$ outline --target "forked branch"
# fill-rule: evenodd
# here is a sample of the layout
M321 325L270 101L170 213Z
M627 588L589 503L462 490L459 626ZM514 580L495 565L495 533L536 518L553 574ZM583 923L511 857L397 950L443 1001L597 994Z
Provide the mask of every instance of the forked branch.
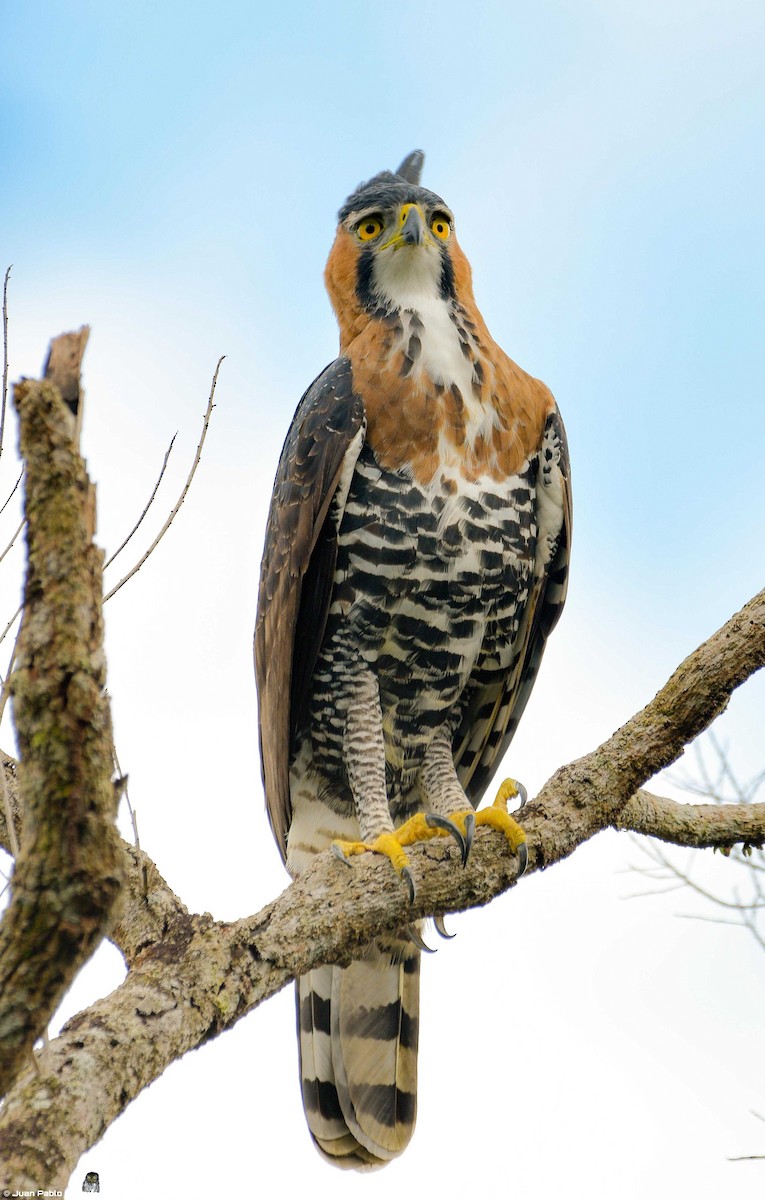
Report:
M386 862L369 858L356 860L351 871L325 854L276 900L255 916L230 924L216 923L207 915L190 915L168 888L146 856L132 849L125 914L113 934L131 966L125 982L113 993L74 1018L50 1046L40 1075L30 1071L9 1094L0 1123L0 1151L14 1164L16 1186L33 1186L35 1162L21 1148L33 1114L45 1103L48 1119L42 1148L51 1180L64 1184L77 1160L125 1106L176 1058L229 1027L296 976L321 963L346 961L378 934L400 928L413 919L484 904L516 882L518 864L498 838L481 829L466 870L456 870L456 853L447 842L429 842L411 854L419 890L412 906ZM759 594L684 662L653 701L596 750L557 772L520 814L529 841L530 872L560 860L595 833L611 825L632 827L645 809L645 798L632 801L635 789L681 753L684 746L724 709L733 690L765 662L765 592ZM744 828L709 826L705 834L693 833L694 844L719 845L765 838L765 805L751 805ZM142 869L149 872L148 892L142 886ZM664 807L654 805L656 826Z

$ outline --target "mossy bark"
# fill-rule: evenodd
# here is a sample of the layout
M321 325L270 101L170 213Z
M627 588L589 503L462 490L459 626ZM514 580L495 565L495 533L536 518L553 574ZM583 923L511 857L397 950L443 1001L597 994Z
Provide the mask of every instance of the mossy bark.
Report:
M111 919L124 876L124 857L115 826L116 804L112 778L112 742L103 645L101 551L92 544L93 492L75 442L75 418L53 382L24 380L13 391L20 422L20 450L25 462L25 506L28 558L17 666L12 679L13 710L21 755L18 780L21 803L20 851L13 875L11 900L0 927L0 1092L4 1095L20 1071L79 967L89 958Z

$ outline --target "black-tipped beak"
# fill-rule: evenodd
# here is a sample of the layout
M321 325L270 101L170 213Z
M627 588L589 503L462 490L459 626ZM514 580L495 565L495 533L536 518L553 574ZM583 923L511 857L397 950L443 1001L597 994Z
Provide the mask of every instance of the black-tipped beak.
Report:
M423 243L424 235L424 225L421 213L416 205L412 205L407 212L405 220L400 232L401 241L405 244L418 246Z

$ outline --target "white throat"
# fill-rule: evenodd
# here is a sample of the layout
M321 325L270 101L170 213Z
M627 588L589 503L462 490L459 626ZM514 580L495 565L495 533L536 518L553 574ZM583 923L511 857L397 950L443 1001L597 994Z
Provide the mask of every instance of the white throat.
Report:
M421 301L439 299L442 269L441 255L437 247L426 244L419 246L405 246L380 253L375 259L373 276L375 292L396 309L418 309Z

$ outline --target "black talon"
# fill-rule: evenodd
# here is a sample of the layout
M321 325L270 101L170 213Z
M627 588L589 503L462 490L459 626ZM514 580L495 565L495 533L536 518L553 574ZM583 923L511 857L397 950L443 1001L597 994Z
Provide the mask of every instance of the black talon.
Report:
M351 868L351 863L342 850L336 843L332 843L330 848L333 854L339 861L343 863L349 868Z
M469 854L473 843L476 825L475 817L474 813L469 813L465 819L465 843L462 861L464 866L466 866Z
M435 813L426 814L425 819L428 826L442 829L451 835L456 841L460 849L463 865L465 864L467 851L464 837L459 829L454 822L447 818Z
M408 891L410 904L414 902L415 896L415 882L409 867L406 866L402 868L401 875L406 882Z
M518 879L525 873L528 863L528 852L526 843L524 842L518 846L517 853L519 862Z
M433 953L437 952L435 948L431 948L425 943L415 925L409 925L406 930L406 935L409 941L413 944L420 950L427 953Z
M520 807L523 807L526 803L528 799L528 793L526 788L522 783L515 779L515 785L520 801Z
M437 932L442 938L450 940L457 936L455 934L449 934L445 927L443 916L436 916L433 920Z

